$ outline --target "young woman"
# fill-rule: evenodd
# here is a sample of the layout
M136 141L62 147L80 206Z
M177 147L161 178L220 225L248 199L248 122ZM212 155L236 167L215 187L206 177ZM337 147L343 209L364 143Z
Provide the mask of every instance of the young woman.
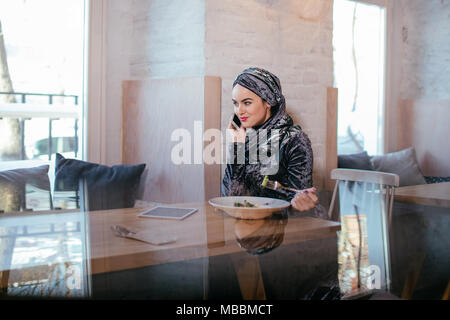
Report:
M234 142L229 145L229 157L222 185L222 196L256 196L278 198L290 201L293 207L301 212L314 208L318 201L316 190L312 185L313 155L309 138L298 125L294 125L292 118L286 112L285 99L283 95L279 79L273 74L263 69L253 67L245 70L239 74L233 84L232 99L234 106L234 112L240 122L237 127L231 122L230 127ZM261 187L266 174L270 180L277 181L285 186L306 191L296 193L285 191L280 192ZM259 150L257 156L267 152L266 156L276 160L276 166L255 159L255 150ZM276 139L278 143L278 149L271 155L270 149ZM267 139L260 139L260 134L266 134ZM240 155L243 161L239 161Z

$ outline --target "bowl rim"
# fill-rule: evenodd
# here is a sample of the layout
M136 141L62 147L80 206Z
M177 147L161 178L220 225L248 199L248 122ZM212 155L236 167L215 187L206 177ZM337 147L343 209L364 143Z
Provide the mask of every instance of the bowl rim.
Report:
M232 209L245 210L259 210L276 209L280 209L280 210L288 207L291 205L288 201L280 199L274 198L265 197L249 196L227 196L225 197L215 197L208 200L209 204L215 207L220 207ZM215 199L219 199L220 198L243 198L241 199L247 198L245 199L254 198L267 199L280 201L281 203L285 202L282 205L274 207L262 207L257 208L253 207L238 207L213 203L211 202Z

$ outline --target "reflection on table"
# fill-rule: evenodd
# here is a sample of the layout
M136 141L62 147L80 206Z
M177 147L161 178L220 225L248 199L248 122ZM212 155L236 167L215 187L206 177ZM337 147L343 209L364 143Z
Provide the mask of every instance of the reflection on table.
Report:
M234 219L205 203L177 204L181 207L196 207L198 212L181 221L137 217L143 209L135 208L88 212L74 211L5 214L0 218L2 257L2 282L3 294L8 296L60 297L127 298L180 299L187 298L208 299L225 295L229 298L261 299L268 298L303 298L314 291L318 285L336 277L336 231L340 229L338 223L306 217L291 215L286 211L275 214L271 219L248 221ZM175 243L158 246L126 238L116 237L110 229L111 225L124 225L134 230L164 235L176 235L177 239ZM286 288L297 280L299 287ZM309 283L302 286L300 282Z
M42 214L19 213L3 216L0 220L0 238L1 260L0 264L1 286L3 295L23 297L83 297L89 294L88 270L86 269L87 239L85 216L76 211L70 212Z
M85 212L78 209L38 212L15 212L0 214L0 268L2 297L53 297L76 298L151 299L337 299L345 288L339 286L339 267L345 257L338 257L338 232L342 233L358 226L347 221L342 229L339 223L313 218L290 209L280 212L265 220L237 220L205 203L187 203L174 206L199 209L196 213L181 221L137 217L139 213L149 208L133 208ZM391 233L392 293L400 297L409 299L424 298L440 299L445 291L450 275L448 220L447 209L395 202ZM126 238L116 237L111 230L111 225L124 225L135 231L148 232L155 236L177 236L176 242L159 246ZM350 239L350 246L359 243Z
M438 183L419 185L408 186L397 188L395 194L396 201L426 205L440 207L450 208L450 182L441 182L443 183Z
M431 184L417 185L396 188L395 197L393 228L395 231L392 235L392 252L397 258L394 262L393 269L399 276L394 279L394 286L401 297L407 299L439 299L447 297L450 289L450 235L448 231L450 227L450 182L444 182Z

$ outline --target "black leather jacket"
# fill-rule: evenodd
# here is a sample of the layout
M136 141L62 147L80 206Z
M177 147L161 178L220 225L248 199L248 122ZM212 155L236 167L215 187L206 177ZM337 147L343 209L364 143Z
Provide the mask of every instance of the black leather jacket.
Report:
M310 141L307 135L298 125L294 125L291 117L286 113L270 129L278 129L280 134L279 147L279 151L278 155L279 159L278 171L268 176L270 180L278 181L285 186L297 189L305 189L313 186L312 174L313 164L313 154ZM263 180L265 175L261 173L260 165L250 163L249 158L248 149L245 153L245 164L238 164L236 158L239 151L246 148L245 143L235 143L229 145L229 161L226 168L221 190L222 196L256 196L276 198L291 201L295 194L288 191L279 192L270 190L261 186Z

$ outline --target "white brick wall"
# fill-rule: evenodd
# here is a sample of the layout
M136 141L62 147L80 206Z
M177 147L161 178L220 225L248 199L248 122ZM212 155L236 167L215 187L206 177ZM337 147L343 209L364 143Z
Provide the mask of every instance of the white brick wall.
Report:
M295 122L301 125L311 139L314 155L314 183L320 187L325 166L326 116L326 87L333 85L332 56L332 19L331 0L274 1L250 0L233 1L209 0L206 4L205 69L207 75L217 75L222 77L222 130L224 130L233 111L231 101L231 88L233 80L244 68L251 66L259 66L276 74L280 79L287 104L288 111L293 117ZM316 12L322 13L316 21L306 21L298 18Z
M429 98L432 99L450 99L450 83L449 79L450 69L449 59L450 55L450 0L401 0L401 7L402 23L399 29L402 33L402 47L403 54L401 60L401 75L400 98L405 99Z
M397 126L398 120L402 115L398 113L398 99L419 99L442 100L450 99L450 83L449 79L450 69L449 59L450 53L450 0L399 0L393 2L392 28L388 31L392 38L388 48L392 64L388 76L390 81L386 91L388 99L387 107L386 142L385 152L399 151L397 132Z
M204 2L200 0L159 0L153 1L141 0L133 2L132 10L133 16L133 24L130 62L130 70L131 76L156 78L161 77L171 77L200 75L204 74L204 55L203 51L204 37Z
M107 0L106 79L106 106L107 110L106 145L106 162L110 165L120 163L121 159L122 91L122 81L127 80L165 77L192 76L204 74L205 61L204 56L204 10L205 6L203 0L132 0Z
M231 99L231 85L236 75L248 66L260 66L277 74L281 80L289 112L308 134L313 144L315 159L315 183L320 181L318 176L324 167L326 87L333 85L332 42L332 0L113 0L108 0L106 93L107 109L107 164L120 163L121 145L121 82L125 79L141 79L151 77L164 77L202 75L222 76L222 127L226 126L228 119L232 112ZM450 26L448 18L450 14L450 0L399 0L401 11L398 21L402 33L401 54L395 67L399 69L398 98L418 98L449 99L450 93L448 77L450 65L447 60L450 55Z
M234 79L245 67L256 66L268 69L280 78L287 101L288 111L308 134L312 142L315 159L315 183L320 186L321 179L318 175L324 170L325 134L326 87L333 85L332 64L332 0L285 0L281 1L265 0L136 0L132 1L109 0L108 7L107 62L107 163L112 164L120 162L120 151L121 101L121 82L125 79L142 79L150 77L165 77L209 75L222 77L222 129L226 126L232 112L231 97L231 87Z

